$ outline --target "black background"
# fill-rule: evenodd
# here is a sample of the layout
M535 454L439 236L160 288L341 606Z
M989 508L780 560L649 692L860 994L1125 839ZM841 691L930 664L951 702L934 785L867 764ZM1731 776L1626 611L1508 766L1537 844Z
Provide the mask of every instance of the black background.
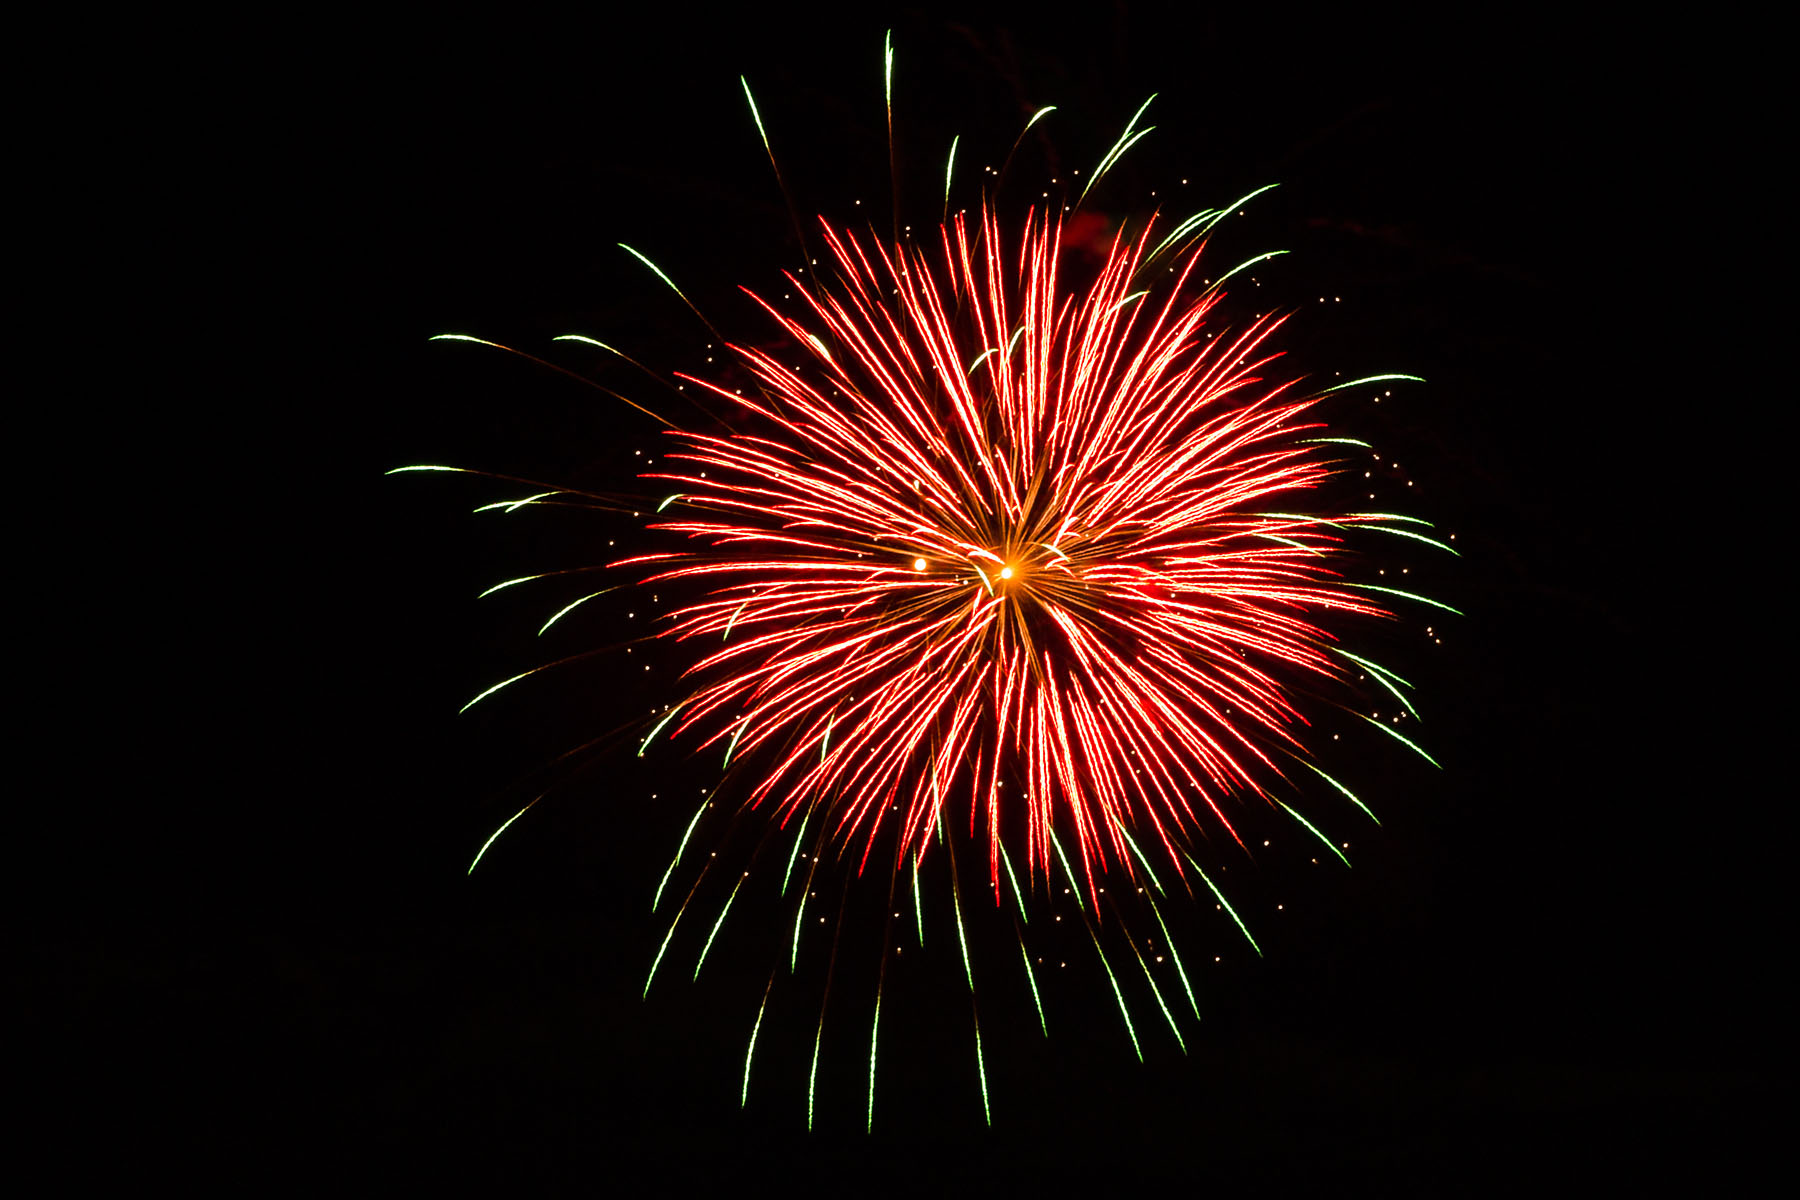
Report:
M1771 938L1750 707L1719 664L1746 654L1704 576L1734 561L1705 479L1731 382L1709 363L1715 262L1707 182L1747 133L1668 65L1712 61L1673 31L1519 12L1435 18L1383 11L1170 13L1122 3L1071 14L505 14L396 27L243 31L225 83L198 98L206 186L176 205L220 282L183 323L232 367L183 406L203 470L179 481L195 563L132 669L121 781L54 833L56 902L26 942L46 1072L40 1114L82 1163L141 1164L262 1189L331 1177L384 1188L446 1182L588 1192L656 1180L674 1186L1069 1188L1370 1183L1433 1195L1536 1179L1732 1179L1773 1135ZM1417 481L1410 506L1457 533L1463 556L1433 587L1467 613L1419 663L1428 743L1446 770L1389 763L1349 871L1321 882L1280 858L1243 878L1249 904L1287 898L1254 961L1226 927L1201 932L1203 1018L1184 1055L1153 1021L1139 1065L1104 994L1071 993L1042 1044L1020 996L984 1008L996 1121L982 1127L963 1007L939 1012L928 988L882 1032L892 1075L863 1134L866 1017L844 1018L816 1132L804 1132L804 1026L768 1026L748 1109L737 1107L744 1042L771 959L759 946L726 949L696 985L675 968L637 998L663 926L647 902L692 807L680 766L632 758L630 728L581 765L545 769L561 751L646 713L652 693L605 655L459 718L468 696L542 659L531 637L550 596L472 598L497 579L598 560L640 523L611 515L468 515L518 488L383 470L439 461L638 496L633 452L655 453L655 426L609 398L507 354L424 339L464 331L551 357L636 397L671 397L623 368L549 347L554 333L591 332L661 371L704 371L708 334L617 242L648 252L730 337L766 331L735 285L775 291L795 240L735 77L748 75L796 206L846 224L890 211L879 67L891 26L904 207L928 227L953 133L964 194L1037 106L1056 103L1018 178L1092 166L1148 94L1155 130L1110 178L1099 211L1137 214L1185 177L1182 212L1281 182L1226 234L1232 252L1290 249L1257 283L1294 308L1295 371L1411 371L1428 379L1361 417ZM562 783L465 879L467 860L491 830L552 779Z

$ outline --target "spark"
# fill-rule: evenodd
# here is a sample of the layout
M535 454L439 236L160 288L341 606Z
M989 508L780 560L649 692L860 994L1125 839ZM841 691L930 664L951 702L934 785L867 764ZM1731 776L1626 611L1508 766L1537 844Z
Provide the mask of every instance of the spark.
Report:
M466 875L472 875L473 871L492 844L515 822L521 817L542 798L541 794L530 802L497 828L483 844L469 865Z

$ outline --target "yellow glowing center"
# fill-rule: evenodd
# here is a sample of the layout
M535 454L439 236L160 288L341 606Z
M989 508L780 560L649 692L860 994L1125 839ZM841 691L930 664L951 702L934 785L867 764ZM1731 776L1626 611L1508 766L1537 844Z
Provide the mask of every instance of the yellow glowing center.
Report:
M1008 566L1002 568L999 576L1003 579L1011 579L1014 574L1012 567Z
M915 570L924 570L926 567L926 560L922 558L916 558L913 565Z

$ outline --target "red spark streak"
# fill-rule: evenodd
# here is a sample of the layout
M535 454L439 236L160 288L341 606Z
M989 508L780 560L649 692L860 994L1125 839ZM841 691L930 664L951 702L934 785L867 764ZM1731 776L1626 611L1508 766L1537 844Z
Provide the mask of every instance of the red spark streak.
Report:
M704 577L718 587L672 615L666 638L725 637L688 672L699 681L676 729L706 732L705 747L736 738L735 758L764 752L751 806L774 797L781 822L816 803L835 819L835 837L864 836L863 863L889 815L899 820L896 861L925 850L953 795L969 796L971 834L984 811L997 903L1001 820L1023 804L1029 869L1049 869L1053 818L1072 828L1089 889L1111 858L1132 870L1122 832L1148 825L1180 869L1177 842L1203 823L1195 799L1236 839L1219 799L1280 777L1271 746L1304 757L1292 680L1341 674L1325 650L1333 635L1312 622L1323 611L1386 616L1386 611L1333 584L1341 540L1326 519L1258 516L1276 497L1317 487L1334 473L1317 448L1299 443L1311 399L1284 399L1288 385L1256 390L1274 317L1208 341L1200 331L1220 295L1190 287L1196 249L1159 302L1130 290L1145 262L1148 233L1117 239L1084 296L1058 292L1058 223L1031 218L1012 266L992 212L984 211L974 246L961 216L941 231L943 261L825 230L840 287L816 294L794 279L810 310L809 326L757 298L808 358L805 374L756 349L733 347L762 384L756 398L692 380L763 420L778 436L677 434L694 469L669 475L698 517L657 526L695 538L704 548L629 560L666 563L652 581Z

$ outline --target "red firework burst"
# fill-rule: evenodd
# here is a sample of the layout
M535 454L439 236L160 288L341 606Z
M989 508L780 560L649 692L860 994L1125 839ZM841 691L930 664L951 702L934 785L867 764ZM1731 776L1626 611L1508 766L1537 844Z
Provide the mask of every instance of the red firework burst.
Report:
M1208 824L1238 836L1220 801L1231 794L1261 794L1308 756L1297 690L1339 678L1361 660L1337 651L1329 617L1389 615L1338 571L1347 528L1405 520L1381 514L1305 515L1307 497L1338 470L1309 412L1322 396L1263 381L1278 317L1215 331L1219 289L1196 278L1201 244L1118 235L1084 291L1059 285L1060 220L1038 214L1010 241L985 207L974 230L956 216L928 251L824 230L838 284L829 289L792 280L806 307L793 315L757 299L792 340L785 356L734 346L759 385L746 396L697 379L762 430L719 436L677 433L687 467L669 475L691 516L659 527L692 538L696 548L629 560L657 564L652 581L703 580L706 592L673 613L663 637L717 647L700 655L674 728L761 764L748 804L772 806L777 820L818 812L866 865L880 835L892 828L894 863L925 855L942 818L984 826L996 902L1004 838L1020 836L1031 872L1050 872L1058 824L1072 833L1087 890L1114 863L1130 870L1142 831L1184 872L1182 848Z

